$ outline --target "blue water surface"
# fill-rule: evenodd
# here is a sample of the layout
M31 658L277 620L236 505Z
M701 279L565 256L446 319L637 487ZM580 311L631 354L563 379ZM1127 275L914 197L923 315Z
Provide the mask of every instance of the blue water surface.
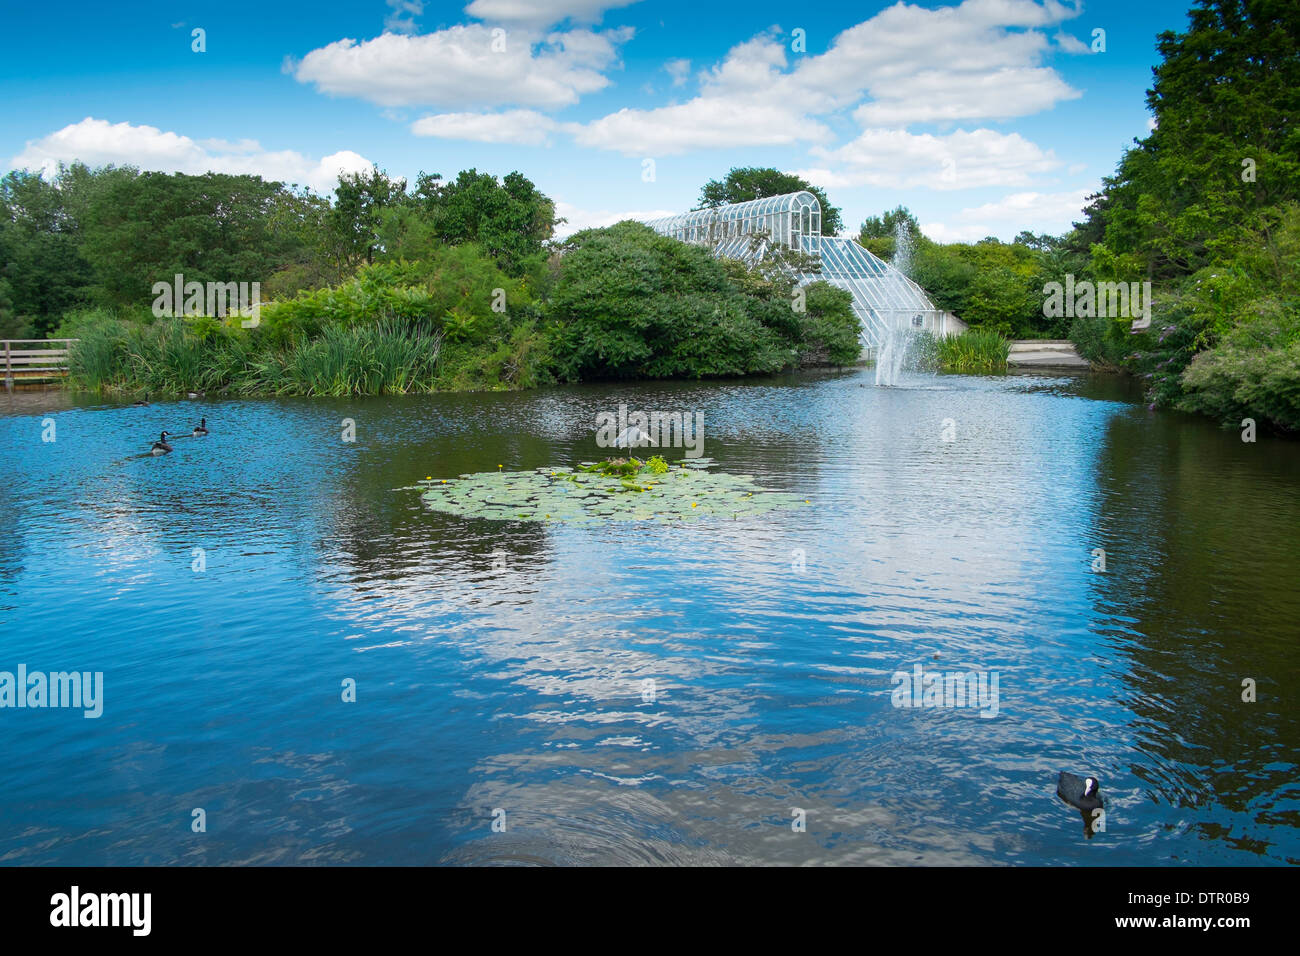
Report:
M0 671L102 671L103 716L52 708L0 708L0 860L9 865L558 863L823 864L1279 864L1300 862L1300 724L1292 690L1300 679L1300 446L1264 436L1252 444L1197 418L1149 410L1108 378L913 376L884 389L864 370L738 382L575 387L521 393L372 398L163 401L144 408L51 393L0 399ZM596 459L596 415L628 408L702 413L712 466L806 498L810 507L730 520L569 526L463 518L431 512L410 487L417 480ZM999 676L998 709L894 707L894 673L923 669ZM1099 776L1106 805L1105 830L1093 832L1054 795L1058 770ZM212 434L176 440L170 456L141 455L161 429L187 432L204 415Z

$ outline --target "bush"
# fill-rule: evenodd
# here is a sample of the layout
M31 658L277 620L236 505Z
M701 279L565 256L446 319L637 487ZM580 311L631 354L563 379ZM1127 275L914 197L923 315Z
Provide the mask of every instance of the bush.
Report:
M796 266L787 254L774 255L753 269L739 260L716 260L707 249L663 237L642 224L626 222L605 229L584 231L571 238L548 309L557 377L563 380L724 376L774 372L797 365L852 363L858 356L859 321L852 309L852 294L823 282L812 282L802 290L803 311L795 309L795 281L785 266Z
M1124 327L1108 317L1074 317L1070 326L1068 336L1080 355L1095 366L1118 369L1123 365L1126 352L1131 346Z
M263 306L261 325L244 330L239 316L154 319L146 309L123 318L110 309L69 314L61 331L80 340L71 354L72 384L84 389L166 395L198 390L244 394L356 395L456 389L529 388L548 380L549 338L538 326L539 312L532 302L527 279L510 279L471 245L448 249L433 262L386 263L364 268L350 281Z
M1227 346L1199 353L1181 377L1185 392L1177 403L1179 408L1208 415L1225 425L1237 426L1247 417L1261 419L1287 432L1300 432L1300 341L1294 341L1285 347L1268 349L1245 349L1234 346Z
M781 349L778 337L752 314L756 307L728 279L727 271L706 249L660 236L646 226L628 221L607 228L580 232L570 238L548 310L558 377L571 381L596 378L691 378L776 371L792 358Z
M861 354L861 322L852 309L853 295L847 291L823 282L813 282L806 287L806 312L803 316L801 335L799 344L801 365L818 364L845 365L854 363Z
M1300 312L1288 307L1265 308L1226 334L1219 345L1195 355L1181 375L1181 393L1173 403L1185 410L1206 414L1226 425L1238 426L1243 418L1252 417L1289 432L1300 431Z
M527 278L510 278L476 245L435 248L426 260L385 262L362 267L352 279L336 286L309 291L262 305L260 332L272 346L285 347L302 337L317 338L327 326L369 324L383 320L426 333L440 332L449 339L480 343L497 341L509 335L511 316L531 307L535 299Z

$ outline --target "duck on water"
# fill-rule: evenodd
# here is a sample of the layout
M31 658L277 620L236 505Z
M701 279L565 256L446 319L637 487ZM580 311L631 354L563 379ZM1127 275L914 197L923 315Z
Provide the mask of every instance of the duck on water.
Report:
M1099 789L1099 780L1092 776L1082 778L1067 772L1060 772L1058 779L1057 794L1061 799L1077 809L1083 819L1085 837L1090 840L1098 830L1105 832L1105 812Z
M1098 780L1094 777L1081 778L1068 772L1060 772L1058 779L1058 796L1081 811L1088 813L1103 806L1098 787Z

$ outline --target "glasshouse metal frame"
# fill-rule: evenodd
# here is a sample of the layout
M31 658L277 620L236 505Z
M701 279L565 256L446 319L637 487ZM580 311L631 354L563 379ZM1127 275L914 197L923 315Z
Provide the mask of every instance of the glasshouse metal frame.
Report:
M661 234L686 242L716 244L742 237L761 235L774 242L795 250L818 243L821 236L821 213L819 201L811 193L804 191L704 209L649 221L645 223Z
M715 256L738 259L753 264L768 256L774 244L818 258L821 269L793 272L800 285L822 280L852 293L853 309L861 321L861 342L867 349L878 349L895 329L926 329L943 336L960 327L953 317L933 305L922 288L892 265L881 260L852 239L821 236L821 208L816 196L803 191L649 220L646 224L661 234L686 242L712 246Z

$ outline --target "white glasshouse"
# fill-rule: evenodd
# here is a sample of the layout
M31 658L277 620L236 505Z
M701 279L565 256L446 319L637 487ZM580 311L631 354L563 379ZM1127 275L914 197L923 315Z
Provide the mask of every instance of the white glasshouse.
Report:
M908 328L927 329L942 336L960 330L960 321L933 305L919 285L851 239L821 235L821 206L813 194L803 191L649 220L645 223L660 234L686 242L711 245L716 256L755 262L767 255L772 243L819 258L821 270L796 273L801 284L822 280L852 293L854 310L862 322L862 344L869 349L879 348L893 330Z

